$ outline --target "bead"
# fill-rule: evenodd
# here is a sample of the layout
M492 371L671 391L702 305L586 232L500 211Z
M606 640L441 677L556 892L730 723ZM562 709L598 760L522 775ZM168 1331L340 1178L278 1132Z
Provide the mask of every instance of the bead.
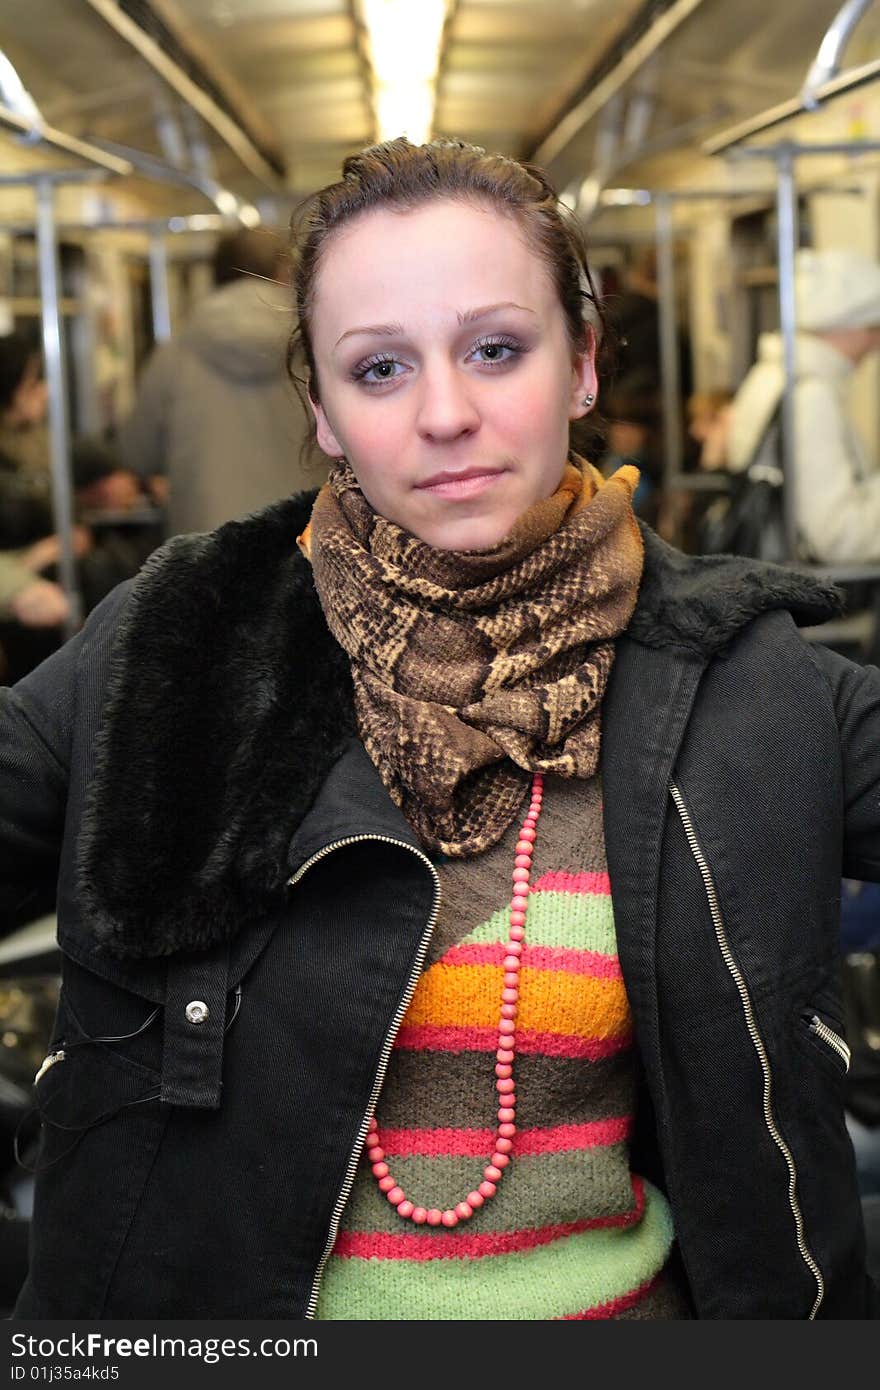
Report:
M503 960L503 985L500 1002L495 1070L495 1084L499 1099L495 1146L490 1161L483 1170L483 1181L453 1208L444 1209L417 1207L407 1198L390 1173L381 1144L375 1116L369 1117L367 1123L366 1149L377 1184L401 1218L419 1225L452 1227L471 1218L476 1210L497 1193L497 1185L510 1161L516 1127L514 1123L516 1098L513 1074L521 963L529 899L536 829L543 802L543 776L534 773L529 807L517 840L512 874L513 890L510 903L508 939Z

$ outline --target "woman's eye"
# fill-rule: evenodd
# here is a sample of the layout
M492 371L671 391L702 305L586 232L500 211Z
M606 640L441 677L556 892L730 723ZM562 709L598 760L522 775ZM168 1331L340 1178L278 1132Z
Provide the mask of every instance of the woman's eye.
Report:
M404 365L392 357L376 357L360 364L353 370L353 376L356 381L362 381L371 386L379 385L393 380L405 370Z
M499 339L493 339L478 342L472 350L470 357L479 363L492 366L511 360L521 351L519 344L513 340Z

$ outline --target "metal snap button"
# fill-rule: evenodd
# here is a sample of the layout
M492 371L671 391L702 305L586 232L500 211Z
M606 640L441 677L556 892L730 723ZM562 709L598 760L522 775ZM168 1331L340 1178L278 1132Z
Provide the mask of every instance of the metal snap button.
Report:
M205 1022L209 1015L209 1010L207 1005L201 1000L193 1000L185 1007L185 1015L188 1021L194 1025L199 1025Z

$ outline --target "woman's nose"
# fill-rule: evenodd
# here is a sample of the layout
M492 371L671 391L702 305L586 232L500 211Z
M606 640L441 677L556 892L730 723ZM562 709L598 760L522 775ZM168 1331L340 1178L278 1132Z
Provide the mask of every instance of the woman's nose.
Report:
M448 442L476 431L479 426L480 419L469 381L450 364L424 370L420 386L421 390L417 423L417 428L422 437L439 442Z

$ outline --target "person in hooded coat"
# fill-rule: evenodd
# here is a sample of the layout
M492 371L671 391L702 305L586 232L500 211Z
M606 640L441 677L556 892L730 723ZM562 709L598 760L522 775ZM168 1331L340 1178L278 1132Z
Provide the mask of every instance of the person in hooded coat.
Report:
M804 250L797 254L795 278L796 295L795 466L795 506L801 558L832 564L880 561L880 463L870 455L851 418L848 397L856 368L868 354L880 350L880 266L874 261L849 250ZM731 470L739 473L757 462L777 469L781 463L781 410L785 378L782 338L777 332L759 338L758 358L735 395L731 409L728 457Z
M145 478L167 480L169 534L210 530L227 521L247 514L300 489L320 484L328 469L315 450L308 458L302 452L308 426L304 410L284 370L284 352L290 324L283 245L266 229L242 230L220 239L214 257L215 290L200 303L182 334L156 350L144 370L135 407L119 432L120 453L126 465Z

